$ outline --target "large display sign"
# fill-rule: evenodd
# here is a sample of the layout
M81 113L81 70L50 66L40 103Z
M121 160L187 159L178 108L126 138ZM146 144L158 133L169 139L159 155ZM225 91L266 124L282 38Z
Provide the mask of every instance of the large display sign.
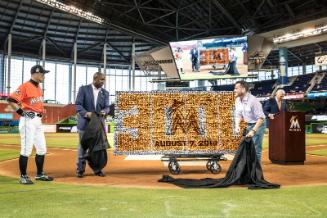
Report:
M247 61L247 52L248 48L247 37L236 37L232 38L216 38L185 41L171 42L170 45L174 58L178 72L182 80L209 79L239 77L246 77L248 72Z
M174 91L170 92L166 91L154 91L152 92L117 92L117 102L115 112L115 154L191 154L212 153L227 153L236 151L241 138L239 134L234 131L234 103L235 99L233 92L192 92Z

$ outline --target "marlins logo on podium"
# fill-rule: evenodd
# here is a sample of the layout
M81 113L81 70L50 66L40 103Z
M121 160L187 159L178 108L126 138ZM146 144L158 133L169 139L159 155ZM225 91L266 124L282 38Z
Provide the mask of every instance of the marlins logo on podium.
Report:
M299 121L296 115L294 116L292 116L290 120L290 126L289 131L297 131L295 132L301 131L301 127L300 126Z

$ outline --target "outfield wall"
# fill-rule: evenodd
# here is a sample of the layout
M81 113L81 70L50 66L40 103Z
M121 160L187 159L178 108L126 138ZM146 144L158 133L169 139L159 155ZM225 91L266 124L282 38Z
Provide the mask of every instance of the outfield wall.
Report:
M73 104L64 105L58 104L45 104L45 110L46 112L42 120L44 124L55 124L63 120L68 117L75 115L76 113L75 105ZM0 113L3 114L7 114L13 116L13 120L17 120L19 119L19 115L18 115L14 112L6 101L0 101Z

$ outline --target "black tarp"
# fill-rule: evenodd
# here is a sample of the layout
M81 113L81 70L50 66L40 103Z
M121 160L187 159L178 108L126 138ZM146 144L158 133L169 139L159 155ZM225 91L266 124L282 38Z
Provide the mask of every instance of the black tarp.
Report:
M81 144L83 149L86 151L85 158L88 162L89 165L93 170L96 173L100 172L106 165L108 160L107 153L106 149L107 149L109 145L105 131L103 122L100 116L94 113L92 113L91 119L87 126L85 130L85 132L81 140Z
M158 182L165 182L174 184L181 187L188 188L218 188L227 187L233 185L246 185L250 189L268 189L279 188L281 185L270 183L264 179L263 173L260 162L257 159L254 145L252 139L244 138L240 143L239 147L231 164L226 174L225 178L217 179L210 178L202 179L176 179L168 175L164 175Z

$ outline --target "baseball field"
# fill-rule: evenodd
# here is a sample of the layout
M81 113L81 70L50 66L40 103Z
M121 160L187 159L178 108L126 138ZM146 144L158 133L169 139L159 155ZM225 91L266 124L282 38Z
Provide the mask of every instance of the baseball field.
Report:
M18 165L17 160L19 149L19 136L15 134L10 135L4 134L0 136L0 217L327 217L327 135L311 134L306 136L307 153L305 165L299 166L279 166L271 164L267 157L267 135L264 141L263 170L268 181L279 183L282 185L281 189L273 190L249 190L243 187L234 187L223 189L182 189L169 184L163 184L156 182L164 174L169 174L167 168L158 160L129 160L124 156L114 157L111 153L109 163L105 170L107 176L103 178L93 176L89 169L85 178L81 179L76 178L74 168L76 154L77 134L47 134L48 154L45 167L48 174L56 177L55 181L49 183L36 181L34 185L26 186L18 184ZM185 167L180 177L195 178L219 178L224 176L230 161L225 161L222 165L223 169L222 173L215 175L208 173L203 166ZM34 157L29 159L28 173L31 177L35 175ZM112 135L109 135L110 140L112 144Z

